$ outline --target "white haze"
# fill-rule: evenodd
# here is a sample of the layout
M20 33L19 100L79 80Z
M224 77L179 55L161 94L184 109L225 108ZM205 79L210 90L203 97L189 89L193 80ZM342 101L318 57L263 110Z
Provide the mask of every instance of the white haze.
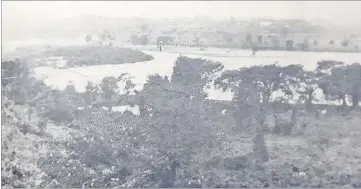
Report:
M332 24L341 25L354 26L361 22L361 13L360 9L361 5L361 1L341 1L337 2L329 1L324 1L320 2L314 1L272 1L268 2L264 1L193 1L189 2L185 1L175 1L171 2L161 1L131 1L108 1L104 2L96 1L77 1L73 2L61 1L6 1L2 2L3 10L2 16L3 36L6 39L8 35L25 35L35 29L45 29L51 25L59 25L71 28L73 25L67 25L67 21L61 22L58 18L73 18L86 15L94 15L120 18L127 17L165 18L188 17L207 17L215 19L228 19L232 17L239 19L264 18L283 19L300 19L309 20Z
M97 15L111 18L134 17L140 17L160 19L181 17L185 18L200 17L207 17L215 19L230 19L231 17L239 19L265 18L280 19L303 19L318 22L323 21L322 25L328 23L345 27L361 27L361 1L334 2L300 1L272 1L268 2L262 1L249 2L245 1L175 1L171 2L157 1L144 2L140 1L108 1L104 2L96 1L78 1L74 2L58 1L32 1L28 2L22 1L2 1L3 10L2 14L3 18L3 42L11 38L20 43L11 43L16 46L24 46L28 43L36 44L30 40L21 40L25 36L31 37L31 32L41 36L55 31L49 29L55 26L67 29L72 33L72 28L80 26L68 21L82 16ZM141 63L129 65L112 65L94 66L87 68L77 68L66 70L61 70L47 67L37 68L37 76L43 78L47 84L57 88L64 88L71 80L79 91L84 91L87 81L98 82L105 76L115 76L124 70L134 77L132 81L137 84L136 90L141 89L149 74L171 75L172 65L178 54L165 54L158 55L154 52L147 52L154 55L155 59L146 63ZM359 54L321 53L315 53L281 52L259 52L256 58L238 58L205 56L196 52L186 54L191 57L198 57L220 61L224 64L226 69L235 69L244 66L245 61L251 65L270 64L277 62L282 65L295 64L302 64L307 69L314 69L317 61L328 59L344 61L348 63L358 62L361 58ZM211 98L229 100L232 95L228 94L220 94L215 91L208 91ZM53 44L71 43L76 43L73 39L60 39ZM231 52L238 56L248 56L250 52ZM3 45L3 50L12 49L10 45ZM45 44L56 39L47 39ZM34 39L38 45L40 40Z
M171 2L161 1L124 1L114 2L110 1L106 2L94 1L93 2L87 1L70 2L60 1L36 1L22 2L18 1L14 2L5 1L3 4L3 17L6 19L16 19L16 21L43 21L50 20L57 17L67 17L91 14L113 17L133 17L131 16L158 18L183 17L205 16L215 18L227 18L232 17L244 19L263 17L278 19L319 19L340 24L355 24L361 20L361 14L360 9L361 5L361 1L272 1L268 2L264 1L194 1L190 2L186 1L175 1Z

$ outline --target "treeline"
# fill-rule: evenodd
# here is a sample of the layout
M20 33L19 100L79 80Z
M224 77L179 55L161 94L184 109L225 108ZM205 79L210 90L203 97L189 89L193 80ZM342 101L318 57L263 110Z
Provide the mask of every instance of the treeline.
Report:
M301 65L291 65L283 67L277 65L255 66L247 68L242 68L238 70L226 71L218 78L215 81L216 87L224 90L229 90L234 93L233 102L239 106L238 113L240 115L244 114L246 108L243 108L245 103L249 104L258 105L266 110L268 114L274 116L275 125L272 132L278 134L291 135L292 131L298 122L298 118L301 111L319 116L321 110L317 104L317 101L321 100L322 96L317 96L317 90L323 92L326 102L337 100L341 105L337 109L345 113L353 109L360 107L361 87L361 65L358 63L347 65L341 62L333 61L321 61L317 63L317 68L313 71L304 70ZM290 110L291 114L287 121L277 115L280 109ZM249 122L244 123L245 117L240 119L236 117L240 125L244 124L249 125ZM351 108L346 102L351 97Z
M327 100L340 100L345 108L347 105L347 96L351 97L352 101L352 108L358 107L360 101L361 89L360 80L361 82L361 67L360 63L354 63L350 65L345 65L344 63L335 61L321 61L317 63L318 67L313 71L305 71L301 65L293 65L282 67L277 65L255 66L248 68L242 68L238 70L226 71L215 82L216 86L225 90L230 89L235 93L234 100L243 100L249 98L255 98L254 101L266 104L270 103L272 95L277 92L281 92L285 95L272 100L286 102L293 99L297 95L298 103L303 103L307 105L312 104L315 99L315 91L318 89L322 90Z
M141 32L141 35L131 35L128 41L129 42L134 45L146 45L150 44L157 45L161 44L166 45L200 47L202 48L207 47L229 48L240 49L272 50L277 51L287 51L320 52L360 52L359 44L357 44L357 39L347 39L336 41L331 39L327 42L321 41L313 37L308 36L293 38L282 33L272 34L261 34L244 32L232 33L223 31L209 32L201 32L197 35L191 37L188 35L183 35L188 32L179 32L171 31L167 34L159 35L155 36L150 33Z
M19 62L3 62L2 72L7 73L14 78L3 84L2 93L17 104L29 104L31 110L41 117L42 125L53 123L71 128L74 132L68 140L55 142L45 135L41 136L49 141L49 152L37 161L36 166L40 168L44 174L38 187L252 187L312 187L341 186L354 184L352 179L345 183L332 183L334 175L326 176L310 169L306 177L292 176L299 168L286 164L271 169L265 162L269 162L269 154L263 135L268 132L266 128L270 104L285 103L296 93L301 95L300 102L312 108L313 92L320 87L328 97L345 100L346 95L352 96L353 108L356 108L360 96L361 64L344 65L338 62L328 61L320 62L314 72L305 71L301 66L295 65L284 67L275 65L259 66L224 72L215 82L216 86L225 90L230 89L235 93L233 101L236 114L216 117L209 107L210 101L205 100L206 94L203 89L213 81L212 75L223 70L222 63L184 57L179 57L176 61L171 78L156 75L150 76L142 91L135 91L135 96L129 93L119 94L118 82L125 82L127 91L135 87L130 78L125 75L104 78L98 86L89 82L86 93L77 93L74 86L68 86L64 91L52 90L43 83L32 78L31 74L22 74L32 72ZM228 152L226 148L238 133L234 133L235 129L253 139L251 152L240 154ZM140 112L139 116L126 111L125 113L113 112L112 107L121 105L138 105ZM272 100L272 95L279 90L285 93L280 99ZM290 135L290 127L281 127L282 133ZM26 180L22 184L26 186L33 184L32 181ZM241 147L240 151L247 150Z
M24 59L21 60L26 61L32 58L40 58L39 62L43 61L44 62L48 61L49 57L60 57L65 61L65 65L61 65L61 68L68 68L84 66L88 66L110 64L116 64L133 63L147 61L151 60L155 58L138 50L129 49L129 48L110 47L98 45L91 46L79 46L57 47L49 48L42 51Z

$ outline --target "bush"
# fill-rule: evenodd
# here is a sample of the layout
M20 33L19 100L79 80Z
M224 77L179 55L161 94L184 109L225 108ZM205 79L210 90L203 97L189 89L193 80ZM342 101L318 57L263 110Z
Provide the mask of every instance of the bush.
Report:
M95 65L112 64L116 64L133 63L152 60L154 58L150 55L148 55L138 50L134 50L126 48L111 47L97 46L88 46L84 47L80 46L71 46L67 47L55 48L45 51L44 54L49 57L64 57L64 59L68 61L66 67L89 66Z
M290 87L299 87L298 82L309 84L315 82L306 77L302 67L296 66L281 67L274 65L262 67L258 66L226 72L216 81L223 89L232 88L236 93L234 101L229 103L207 100L203 88L213 81L212 75L223 69L222 64L204 60L179 57L176 62L171 79L157 75L150 76L142 91L131 97L116 94L117 82L126 79L123 75L117 78L107 77L98 85L88 84L86 93L79 95L71 85L64 92L52 90L28 77L20 81L30 85L20 94L32 96L31 100L25 102L32 102L36 113L40 115L40 120L34 121L40 130L50 132L46 127L52 124L47 118L58 124L57 128L67 126L73 130L67 139L46 138L48 152L42 156L13 158L11 144L18 144L15 139L23 140L24 135L30 136L34 133L41 133L30 129L32 125L15 115L2 114L18 120L18 124L14 127L5 127L8 131L16 127L16 132L7 132L5 137L9 140L3 143L6 176L2 178L6 186L17 187L35 186L44 187L308 187L347 186L356 185L360 177L356 174L349 175L339 172L322 159L315 143L323 142L311 138L321 138L311 128L308 138L302 138L307 142L292 144L296 140L301 140L292 134L291 127L285 130L288 136L271 135L266 133L267 119L269 112L285 111L291 107L287 103L268 106L275 103L270 100L271 94L277 90L291 91ZM139 105L140 116L128 112L120 113L100 109L105 105L110 108L116 104L128 103ZM328 133L347 134L345 127L335 127L334 120L332 124L316 125L322 128L328 128ZM359 68L356 64L345 70L336 73L334 77L340 77L344 74L357 78L357 72L350 72ZM38 167L35 172L27 171L22 166L30 161L37 162L31 165ZM25 139L33 152L39 149L31 146L32 142L43 143L38 140ZM19 77L11 85L12 89L18 87ZM129 81L126 89L134 88L134 84ZM28 180L36 178L42 183L33 183ZM3 109L12 110L7 102ZM11 95L9 87L5 90L8 97ZM295 113L290 122L295 126ZM353 131L357 131L357 127L349 127ZM84 110L76 110L81 105ZM327 135L329 139L337 135ZM13 166L14 163L21 165L20 167ZM322 69L331 66L327 64ZM227 113L221 113L225 108ZM263 104L260 99L265 99Z

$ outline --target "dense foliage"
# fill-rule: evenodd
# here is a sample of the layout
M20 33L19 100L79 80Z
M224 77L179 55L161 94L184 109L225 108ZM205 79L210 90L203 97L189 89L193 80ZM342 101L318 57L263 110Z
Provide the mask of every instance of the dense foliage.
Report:
M214 81L215 86L235 92L233 101L228 103L206 100L207 94L203 91L206 86L213 83L213 75L223 69L222 64L201 59L192 59L180 56L175 63L172 76L168 78L157 75L150 76L142 91L136 91L133 96L128 92L122 95L118 91L118 82L125 82L128 90L135 86L124 73L118 77L105 77L99 85L88 83L86 93L76 93L74 86L68 86L64 91L52 90L43 83L34 79L29 68L20 62L3 62L2 72L13 79L2 78L2 91L4 96L2 105L3 123L6 133L2 143L2 182L4 187L209 187L336 187L347 186L360 187L361 169L347 173L343 172L342 165L350 166L353 158L359 160L356 153L338 154L342 159L329 159L326 153L330 154L346 137L349 151L358 152L359 148L352 143L360 140L359 115L359 108L355 104L360 100L360 64L345 65L328 61L320 62L318 68L313 72L308 72L298 65L283 67L275 65L250 67L234 71L226 71ZM334 112L332 121L329 117L313 116L323 109L312 100L314 91L319 88L328 96L352 96L353 108L343 107L342 111L348 113L347 117L332 110L332 106L325 106L328 112ZM126 111L122 113L115 111L115 106L128 105L139 108L139 115ZM283 98L272 98L277 91L284 92ZM288 100L299 97L296 105L289 104ZM30 154L17 153L25 148ZM23 112L22 116L14 115L10 112ZM59 56L65 56L68 50L64 51Z
M45 52L45 56L63 56L67 61L68 59L67 65L68 67L79 66L84 66L110 64L114 64L133 63L143 61L148 61L153 59L153 57L142 52L141 51L124 48L111 47L97 46L89 46L80 48L75 46L73 47L69 47L51 50Z
M57 47L49 48L39 52L26 59L26 61L33 59L38 59L37 63L38 62L49 62L51 57L53 59L60 58L65 61L65 64L60 66L62 68L69 68L83 66L88 66L110 64L115 64L134 63L139 62L148 61L153 59L153 57L140 51L127 48L112 47L99 45L89 45L87 46L77 46Z

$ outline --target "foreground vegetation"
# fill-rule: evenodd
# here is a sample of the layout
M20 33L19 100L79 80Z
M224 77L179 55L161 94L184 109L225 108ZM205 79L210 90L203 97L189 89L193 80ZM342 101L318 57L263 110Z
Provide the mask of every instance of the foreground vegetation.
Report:
M107 76L98 86L88 82L87 91L83 93L76 93L74 86L68 86L64 91L52 90L42 82L34 79L32 73L25 62L11 61L2 63L2 99L3 128L6 132L2 142L2 187L203 187L361 187L361 155L357 142L361 137L359 100L361 96L361 65L357 63L350 65L344 65L339 62L327 61L320 62L318 68L312 72L308 72L298 65L283 67L275 65L246 68L234 71L227 71L214 81L212 76L223 69L222 63L184 57L179 57L176 61L171 79L157 75L150 76L142 91L136 91L135 95L119 94L117 82L126 80L126 90L135 86L124 74L116 78ZM220 102L205 100L206 94L203 89L212 84L224 90L232 90L235 94L232 102ZM338 99L343 102L341 107L314 105L314 91L320 88L329 99ZM113 107L122 105L139 106L139 116L127 111L123 113L113 111ZM286 94L279 98L271 98L277 90ZM293 105L287 102L295 96L299 96L297 104ZM351 107L346 102L346 97L351 97Z

